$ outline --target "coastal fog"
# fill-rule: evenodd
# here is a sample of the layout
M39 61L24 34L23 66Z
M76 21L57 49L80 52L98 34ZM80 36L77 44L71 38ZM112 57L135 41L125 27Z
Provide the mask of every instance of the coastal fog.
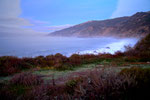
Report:
M129 45L132 47L137 43L138 39L136 38L126 38L120 39L112 37L108 37L90 38L86 38L62 37L48 37L44 36L42 37L14 37L0 38L0 46L1 44L0 52L0 56L9 56L26 57L30 57L41 56L39 55L45 56L53 54L60 53L66 56L69 56L73 54L73 53L82 54L93 54L104 53L104 52L113 54L114 53L117 51L123 51L125 50L124 46L128 46Z

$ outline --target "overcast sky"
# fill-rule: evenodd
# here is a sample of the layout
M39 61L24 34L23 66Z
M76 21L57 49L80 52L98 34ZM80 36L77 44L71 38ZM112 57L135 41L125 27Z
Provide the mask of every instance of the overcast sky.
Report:
M35 35L46 34L50 32L58 30L69 27L70 26L84 22L92 20L100 20L112 18L125 16L129 16L137 12L144 11L150 11L150 0L0 0L0 36L16 36Z

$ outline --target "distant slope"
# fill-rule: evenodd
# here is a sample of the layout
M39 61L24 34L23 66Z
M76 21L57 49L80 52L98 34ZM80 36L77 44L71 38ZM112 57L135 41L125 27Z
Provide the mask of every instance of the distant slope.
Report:
M150 12L139 12L129 17L123 17L112 19L100 21L91 21L87 22L77 25L58 31L48 34L51 36L67 36L84 37L89 37L106 36L110 36L127 37L142 37L147 35L150 31Z

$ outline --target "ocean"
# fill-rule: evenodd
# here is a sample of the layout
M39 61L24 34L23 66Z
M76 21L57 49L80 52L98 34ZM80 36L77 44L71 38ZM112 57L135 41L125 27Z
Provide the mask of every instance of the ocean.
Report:
M117 51L123 51L125 50L124 46L128 46L129 45L132 47L137 43L138 39L136 38L125 38L121 39L112 37L108 37L90 38L83 38L65 37L52 37L44 36L42 37L1 37L0 40L0 56L8 56L27 57L32 57L41 56L39 55L45 56L53 54L60 53L66 56L70 56L75 53L80 54L91 54L106 53L110 53L112 54L116 52Z

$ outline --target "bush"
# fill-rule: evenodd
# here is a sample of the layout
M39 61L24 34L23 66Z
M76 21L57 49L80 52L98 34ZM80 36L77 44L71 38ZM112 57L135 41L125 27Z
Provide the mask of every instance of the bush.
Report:
M135 79L138 83L139 84L145 84L143 85L148 84L150 83L150 68L143 68L133 67L129 69L127 69L127 68L122 70L120 73L120 74L125 75L130 75L131 77L135 77Z
M116 74L115 74L112 72L108 74L105 73L101 71L95 71L91 73L90 76L80 84L79 84L75 90L76 91L74 96L79 99L86 100L117 100L119 97L119 100L125 100L129 98L131 99L132 98L131 94L134 90L133 89L135 88L135 84L134 80L130 77L124 76L119 76Z
M150 89L150 68L143 68L133 67L129 69L127 69L127 68L121 71L120 74L121 75L127 75L131 77L134 77L137 84L136 85L137 92L136 90L135 94L136 95L141 99L143 99L143 97L150 97L149 95Z
M9 99L12 97L12 99L31 100L47 100L51 99L53 100L57 99L61 100L65 99L66 100L74 99L79 100L126 100L141 100L144 98L149 98L150 86L149 87L150 81L150 69L145 69L134 67L133 68L125 69L118 73L110 70L92 70L91 73L87 73L86 76L73 78L74 79L70 79L64 84L57 84L53 85L49 84L41 84L40 78L32 78L34 76L30 74L31 73L25 74L24 73L19 76L15 77L17 79L12 79L11 82L10 86L6 88L2 88L0 92L0 96L5 99L8 99L7 95L10 96ZM30 81L26 81L28 82L24 81L29 79L33 81L32 82ZM31 87L29 86L33 86L33 87L29 89L25 87ZM28 77L31 76L31 78L24 78L24 77ZM29 90L31 91L26 91Z
M142 60L141 61L147 62L145 61L150 61L150 34L148 34L145 38L141 39L134 47L135 48L131 48L127 49L127 51L123 53L127 56L131 56L138 57L138 58Z
M17 85L30 86L39 85L43 83L43 80L38 76L31 73L26 73L22 72L24 73L20 73L14 76L13 77L10 81L10 84L13 85Z
M82 77L79 77L72 79L67 82L66 81L66 85L65 83L67 93L71 94L72 96L74 94L75 90L76 86L77 88L78 83L82 82L83 80L83 78Z
M74 66L75 65L80 65L82 62L81 56L77 54L73 54L73 56L72 54L70 58L69 56L69 60L70 64Z
M23 69L26 69L34 67L33 66L32 63L34 62L30 59L32 58L25 58L21 59L16 57L11 56L13 57L9 56L2 56L4 57L0 57L0 76L5 76L13 74L19 72Z
M65 86L64 85L60 86L62 85L58 86L56 86L43 84L43 85L40 86L35 88L22 98L22 99L27 100L65 100L69 99L65 92Z

